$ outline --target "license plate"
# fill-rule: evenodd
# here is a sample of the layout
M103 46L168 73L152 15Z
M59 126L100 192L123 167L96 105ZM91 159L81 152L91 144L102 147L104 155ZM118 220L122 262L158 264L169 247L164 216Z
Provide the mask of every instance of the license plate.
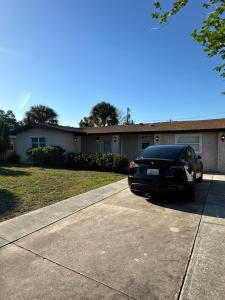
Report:
M147 169L147 175L152 175L156 176L159 175L159 169Z

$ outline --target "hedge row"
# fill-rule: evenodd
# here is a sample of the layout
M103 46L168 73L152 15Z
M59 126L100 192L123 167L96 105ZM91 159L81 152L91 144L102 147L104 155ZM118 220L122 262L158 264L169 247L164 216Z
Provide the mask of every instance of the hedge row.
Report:
M43 166L65 167L67 168L88 170L111 171L115 171L125 173L127 172L128 164L129 162L126 156L116 155L109 153L74 153L72 152L66 153L65 150L60 147L56 146L48 146L44 147L34 148L28 150L27 153L29 160L33 162L34 165Z

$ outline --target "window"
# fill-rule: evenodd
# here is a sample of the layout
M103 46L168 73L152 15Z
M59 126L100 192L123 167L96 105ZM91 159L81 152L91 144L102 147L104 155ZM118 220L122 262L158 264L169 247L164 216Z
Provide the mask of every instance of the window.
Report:
M112 144L111 139L104 139L104 153L111 153L112 151Z
M202 151L202 139L201 135L193 134L186 134L182 135L176 135L176 144L184 144L189 145L196 151L194 152L201 153Z
M31 140L31 147L34 148L41 147L45 147L46 145L46 138L44 137L32 137Z
M31 144L32 148L40 147L39 146L38 140L39 141L38 137L32 137L31 140L32 146Z
M152 136L141 136L140 139L140 144L139 146L140 150L143 150L149 146L153 144L153 140Z
M45 147L46 145L46 138L44 137L39 137L39 147Z

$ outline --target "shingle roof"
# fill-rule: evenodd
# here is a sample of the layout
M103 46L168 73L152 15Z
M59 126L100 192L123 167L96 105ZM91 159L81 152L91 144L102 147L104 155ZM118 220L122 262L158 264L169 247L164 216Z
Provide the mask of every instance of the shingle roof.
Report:
M225 118L221 119L202 120L186 121L178 121L160 122L148 124L138 125L120 125L101 127L78 128L74 127L54 125L44 124L34 124L22 126L15 129L11 131L11 134L14 135L25 130L33 128L38 128L51 129L74 133L74 134L78 135L89 134L87 135L95 134L96 135L107 134L146 133L176 132L191 131L208 131L225 130Z
M38 124L32 124L26 125L19 127L16 128L9 133L13 135L14 135L23 131L34 128L51 129L67 132L70 132L76 134L85 134L85 133L81 128L77 128L68 126L54 125L40 123Z
M194 131L204 131L221 130L225 130L225 119L213 119L209 120L205 120L185 121L177 121L161 122L149 124L137 125L121 125L101 127L92 127L84 129L87 134L102 134L137 133L146 133L150 132L154 133L167 132L171 132Z

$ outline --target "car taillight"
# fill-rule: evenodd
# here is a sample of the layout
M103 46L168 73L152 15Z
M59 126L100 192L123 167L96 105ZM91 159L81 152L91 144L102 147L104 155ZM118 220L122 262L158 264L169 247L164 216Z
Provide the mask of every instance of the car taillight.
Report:
M128 169L134 169L138 167L138 165L136 163L132 162L130 162L128 166Z

